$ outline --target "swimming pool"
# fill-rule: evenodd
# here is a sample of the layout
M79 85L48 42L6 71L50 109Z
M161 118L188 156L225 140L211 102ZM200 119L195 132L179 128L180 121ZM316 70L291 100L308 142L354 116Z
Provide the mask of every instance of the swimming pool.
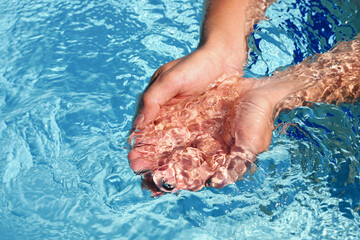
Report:
M119 0L81 1L49 0L0 2L0 177L0 239L269 239L358 239L360 235L360 166L360 107L358 103L334 105L317 104L311 108L303 107L280 115L275 123L292 123L275 131L270 151L260 154L256 172L235 184L220 190L207 188L195 193L183 191L176 195L165 195L159 198L151 198L149 192L141 190L140 176L135 176L128 165L126 143L127 133L130 128L138 94L143 91L151 75L161 64L188 53L196 48L202 11L202 1L129 1ZM273 5L266 11L270 21L262 21L249 39L251 50L246 76L268 75L278 67L294 64L315 53L328 51L336 42L356 36L360 31L359 6L358 1L334 1L286 0Z

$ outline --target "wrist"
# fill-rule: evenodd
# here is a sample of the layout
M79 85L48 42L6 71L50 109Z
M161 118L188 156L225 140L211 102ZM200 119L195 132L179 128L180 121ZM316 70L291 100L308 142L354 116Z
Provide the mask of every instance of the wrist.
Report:
M273 119L275 119L280 112L284 109L292 109L299 106L302 106L307 97L309 89L316 83L316 79L312 77L307 77L299 75L293 74L292 75L292 71L286 70L284 72L278 73L268 79L271 81L269 88L270 87L273 93L271 96L274 108L273 113Z
M274 75L275 76L263 78L258 80L260 82L258 87L255 88L255 91L265 99L266 99L268 110L269 108L269 117L274 120L282 109L289 108L289 104L291 101L291 105L297 105L302 103L302 99L298 98L294 99L294 95L298 94L302 89L300 85L293 81L288 78L284 79L278 76Z
M221 62L223 66L224 72L231 72L233 73L242 71L246 62L247 57L246 44L246 40L244 35L236 37L230 37L224 33L220 32L217 33L213 32L202 38L197 49L209 53L217 61Z

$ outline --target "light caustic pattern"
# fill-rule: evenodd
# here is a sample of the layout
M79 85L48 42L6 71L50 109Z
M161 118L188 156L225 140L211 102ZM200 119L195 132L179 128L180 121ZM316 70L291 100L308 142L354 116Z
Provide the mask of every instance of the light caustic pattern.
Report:
M235 124L239 117L236 113L237 106L236 102L240 102L243 109L247 108L247 103L241 102L241 93L247 86L262 85L261 81L241 79L238 75L218 82L206 93L198 97L194 97L170 106L163 107L157 119L151 124L140 131L134 131L129 138L133 148L129 154L130 165L134 171L144 176L144 183L156 196L164 192L175 192L181 189L196 191L201 189L206 185L219 188L234 182L241 178L246 171L251 165L255 159L255 154L262 150L261 146L255 148L250 144L255 144L251 140L245 145L234 144L236 139ZM270 126L272 121L267 113L262 112L261 117L266 117ZM253 103L249 108L256 107Z

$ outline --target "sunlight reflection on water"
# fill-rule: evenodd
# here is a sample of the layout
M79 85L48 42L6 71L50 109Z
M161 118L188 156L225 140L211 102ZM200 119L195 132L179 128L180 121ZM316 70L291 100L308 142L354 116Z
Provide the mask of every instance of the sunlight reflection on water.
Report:
M292 123L283 135L276 130L270 150L260 155L256 172L240 181L221 190L207 189L195 193L183 191L177 195L166 195L152 200L148 192L141 189L139 176L135 176L128 165L126 143L127 133L131 126L138 94L143 91L151 75L160 65L190 52L196 48L202 9L201 1L84 1L11 1L0 3L0 40L0 178L0 230L2 239L155 239L159 238L194 239L298 239L359 238L360 182L359 175L360 111L359 104L326 105L318 104L310 108L304 107L280 115L276 123ZM330 1L291 0L278 2L269 8L267 15L270 20L259 23L249 41L251 49L247 75L268 75L278 67L297 63L309 55L329 50L336 42L355 36L359 31L359 3L352 1L337 6Z

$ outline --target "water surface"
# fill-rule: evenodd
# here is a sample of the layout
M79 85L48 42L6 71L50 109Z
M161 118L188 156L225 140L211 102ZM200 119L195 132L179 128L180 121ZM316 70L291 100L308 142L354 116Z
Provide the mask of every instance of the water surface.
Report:
M141 189L140 177L133 174L127 162L126 138L135 111L137 95L144 90L153 72L164 63L189 53L197 47L202 13L202 1L158 1L152 0L132 1L116 0L84 1L46 0L20 1L0 1L0 229L1 239L260 239L360 239L360 177L359 173L360 123L360 107L358 103L334 105L318 104L311 107L302 107L280 115L275 124L287 122L276 130L269 151L260 155L255 174L246 176L244 180L220 190L206 188L196 193L183 191L176 195L167 195L153 199L148 191ZM298 63L308 56L327 51L337 42L354 37L360 32L359 4L356 0L340 1L280 0L266 11L269 19L259 23L249 40L251 51L246 76L270 75L277 68Z

